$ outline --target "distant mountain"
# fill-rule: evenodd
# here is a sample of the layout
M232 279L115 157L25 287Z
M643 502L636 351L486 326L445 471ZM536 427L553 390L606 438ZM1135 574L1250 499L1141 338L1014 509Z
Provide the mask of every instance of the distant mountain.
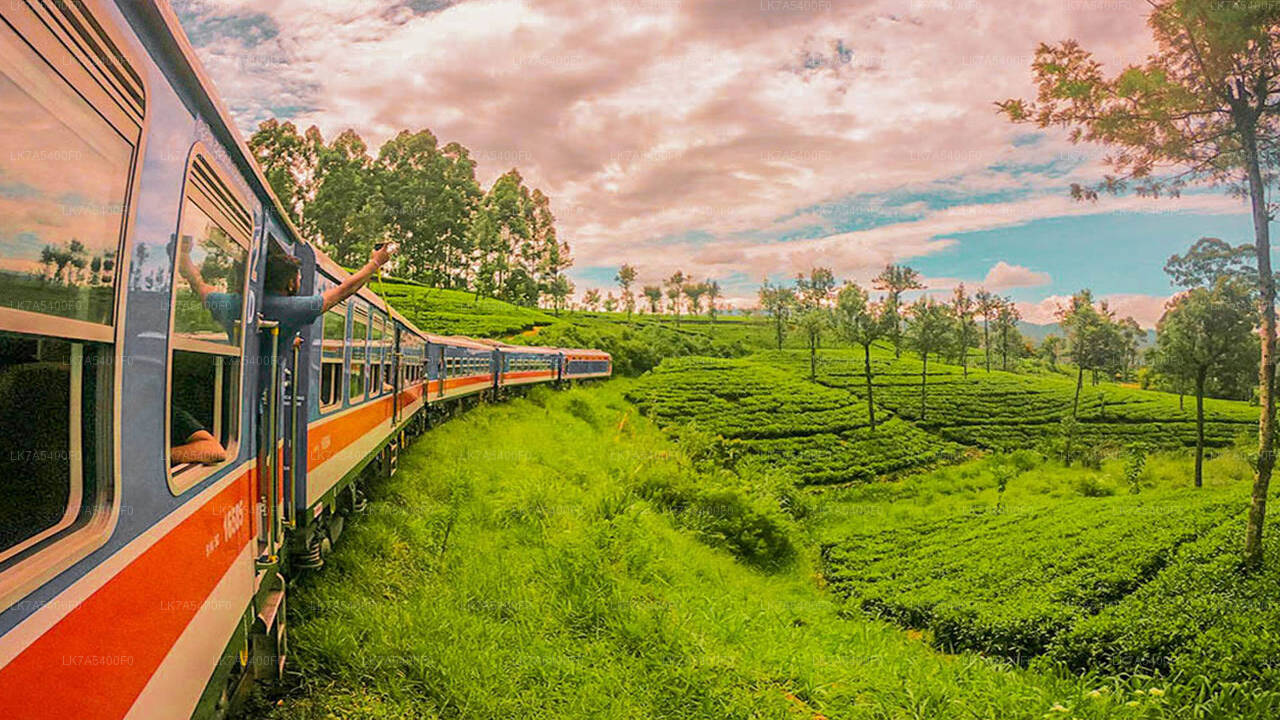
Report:
M1059 323L1041 324L1036 324L1023 321L1018 321L1018 330L1025 336L1038 344L1046 337L1052 334L1064 337L1065 335ZM1154 345L1156 337L1155 330L1146 330L1146 341L1142 343L1143 347Z

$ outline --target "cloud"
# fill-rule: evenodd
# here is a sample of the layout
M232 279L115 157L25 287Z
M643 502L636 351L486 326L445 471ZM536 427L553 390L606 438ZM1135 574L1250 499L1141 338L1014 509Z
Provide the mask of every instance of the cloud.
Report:
M1142 328L1153 329L1164 313L1165 306L1172 296L1157 296L1153 295L1116 293L1103 295L1095 299L1099 302L1105 302L1118 318L1133 317ZM1056 314L1059 308L1069 305L1070 297L1065 295L1053 295L1036 302L1020 302L1016 304L1025 321L1037 324L1050 324L1059 321Z
M1031 287L1049 284L1051 280L1050 274L1044 272L1034 271L1024 266L1018 265L1012 265L1002 260L998 262L989 270L984 279L983 284L986 288L993 290L999 290L1022 287Z

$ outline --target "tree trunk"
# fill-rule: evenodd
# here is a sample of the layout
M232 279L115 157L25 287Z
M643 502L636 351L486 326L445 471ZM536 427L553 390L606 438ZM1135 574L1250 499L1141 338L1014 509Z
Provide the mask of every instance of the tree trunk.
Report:
M1204 391L1207 368L1202 366L1198 370L1196 380L1196 412L1197 438L1195 464L1195 474L1194 479L1196 488L1202 488L1202 472L1204 452Z
M989 320L984 313L984 342L986 362L986 368L987 372L991 372L991 355L989 329Z
M923 422L926 417L926 399L927 377L927 371L928 353L922 353L923 361L922 369L921 398L921 409L920 418Z
M1002 371L1007 371L1007 353L1008 349L1007 338L1007 331L1003 326L1000 333L1002 346L1001 348L1002 366Z
M1083 382L1083 367L1078 367L1078 373L1073 405L1072 418L1078 418L1078 408Z
M872 375L870 357L870 344L864 344L864 366L866 379L867 397L867 401L871 430L874 431L876 426L873 393Z
M816 381L816 362L817 342L817 338L811 335L809 339L811 367L811 381Z
M1259 396L1260 406L1258 463L1247 522L1244 555L1245 565L1256 566L1261 564L1263 557L1262 541L1268 491L1274 465L1275 377L1275 359L1274 355L1276 332L1275 285L1271 267L1271 254L1269 236L1269 216L1265 195L1265 188L1260 170L1255 129L1250 127L1243 137L1256 242L1255 247L1260 286L1261 338L1261 354L1259 372Z

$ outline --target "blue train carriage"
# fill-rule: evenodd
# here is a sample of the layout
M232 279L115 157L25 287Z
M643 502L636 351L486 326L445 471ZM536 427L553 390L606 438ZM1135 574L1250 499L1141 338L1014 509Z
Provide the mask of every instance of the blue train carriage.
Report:
M260 360L265 343L258 318L266 253L272 243L293 247L298 237L215 96L167 4L154 2L15 2L0 3L0 163L7 182L24 190L0 203L0 394L6 407L0 422L0 709L0 716L34 718L180 717L213 712L223 692L216 680L253 667L277 673L283 652L283 442L274 423L260 422L260 392L275 378ZM251 644L271 661L250 663Z
M564 367L563 376L565 380L580 380L610 377L612 373L612 358L610 354L604 351L592 349L563 349Z
M557 382L561 380L563 364L563 351L556 348L500 344L496 348L500 358L499 389L548 382Z
M491 395L496 387L497 358L494 345L483 340L461 336L448 336L426 335L432 354L437 353L438 362L428 390L429 402L451 409L459 405L459 401L465 398L476 399Z

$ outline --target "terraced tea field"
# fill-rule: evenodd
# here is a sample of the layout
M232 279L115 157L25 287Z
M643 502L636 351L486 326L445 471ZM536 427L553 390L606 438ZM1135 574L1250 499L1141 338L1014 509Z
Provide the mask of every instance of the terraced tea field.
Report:
M963 449L886 413L878 419L881 424L872 431L865 402L845 391L809 383L784 368L774 368L751 361L701 358L669 359L629 391L628 398L664 426L690 426L726 438L748 452L792 474L798 482L812 484L864 480L958 456Z
M959 367L931 361L924 418L920 417L920 361L914 357L893 358L888 350L878 350L873 357L873 391L876 403L954 442L994 449L1031 448L1061 435L1060 421L1071 414L1075 391L1073 378L1023 375L972 368L966 378ZM1181 403L1175 395L1105 383L1092 387L1087 377L1079 402L1080 445L1122 445L1137 441L1160 447L1190 446L1195 442L1195 402L1190 396ZM1238 437L1256 432L1257 410L1244 403L1211 399L1205 400L1206 440L1210 446L1226 446ZM860 352L828 351L820 368L817 382L865 398L865 376ZM752 357L766 364L790 367L799 374L807 368L804 353L774 352Z

